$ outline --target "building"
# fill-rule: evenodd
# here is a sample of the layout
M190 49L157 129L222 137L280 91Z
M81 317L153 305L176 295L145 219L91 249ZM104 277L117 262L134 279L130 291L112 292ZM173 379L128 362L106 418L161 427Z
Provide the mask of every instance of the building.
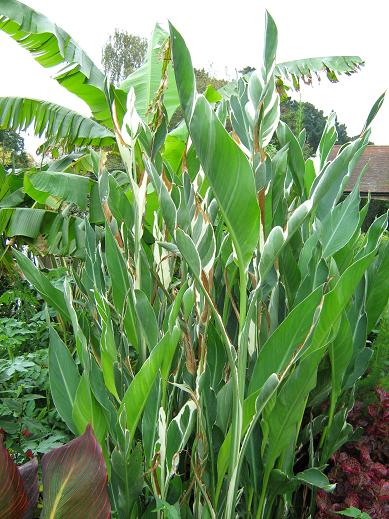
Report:
M349 182L345 190L346 193L351 191L363 167L367 164L367 169L361 181L360 188L361 197L366 197L369 191L373 199L389 200L389 145L368 145L361 158L353 171ZM330 161L336 156L340 147L339 145L335 145L330 155Z

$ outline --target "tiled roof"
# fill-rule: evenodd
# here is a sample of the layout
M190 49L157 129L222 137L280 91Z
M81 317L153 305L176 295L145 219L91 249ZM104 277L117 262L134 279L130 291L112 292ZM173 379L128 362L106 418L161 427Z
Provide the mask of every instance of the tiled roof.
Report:
M351 190L363 167L368 164L367 169L361 181L360 190L361 194L367 194L369 191L374 198L389 198L389 145L368 145L359 162L355 167L353 171L349 182L345 191L347 192ZM338 152L340 145L335 145L330 155L330 160L334 159Z

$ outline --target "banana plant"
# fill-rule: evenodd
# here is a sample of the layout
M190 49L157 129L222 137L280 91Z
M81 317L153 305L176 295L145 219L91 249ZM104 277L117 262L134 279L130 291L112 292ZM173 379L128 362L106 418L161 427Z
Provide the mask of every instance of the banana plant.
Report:
M105 93L107 87L115 92L117 113L122 116L126 101L126 95L131 87L135 88L137 109L140 115L147 118L150 113L149 109L160 86L162 69L161 52L167 41L168 35L158 24L153 33L148 50L146 63L127 78L116 91L112 85L107 85L107 81L103 74L69 34L42 14L17 0L2 0L0 8L0 30L11 37L22 47L31 53L32 57L44 68L56 68L54 79L63 87L83 100L90 109L92 117L86 117L62 106L36 99L10 97L0 98L0 126L7 129L24 130L31 127L36 135L54 138L58 142L66 143L68 147L93 146L97 147L113 145L113 124L110 114L110 109ZM291 82L297 87L300 80L310 81L313 75L319 75L324 71L331 81L336 81L339 74L350 74L357 71L364 62L357 56L332 56L326 57L293 61L277 65L276 76L279 85L286 85ZM170 64L167 76L168 85L164 97L164 105L170 118L178 106L177 90L175 84L173 71ZM230 88L236 88L233 82Z
M114 122L110 113L111 108L105 92L110 91L115 99L116 118L121 122L124 114L128 92L132 87L135 91L136 109L143 120L150 123L159 100L158 93L163 91L163 103L169 120L178 107L179 100L172 66L169 61L167 69L162 75L163 63L161 59L168 40L168 34L160 26L156 26L151 39L145 64L129 76L117 89L107 81L102 73L89 57L66 32L43 15L17 0L4 0L0 6L0 29L27 50L43 68L56 68L54 79L62 86L86 102L90 109L92 117L84 116L65 107L42 100L13 97L0 98L0 127L20 131L32 129L35 135L47 139L43 149L50 146L59 146L68 152L89 147L110 149L115 148ZM27 180L22 186L20 178L11 182L18 187L14 195L2 203L1 234L14 240L18 238L36 240L41 234L49 245L49 250L61 255L79 256L84 249L83 242L84 233L79 221L68 218L69 206L58 208L49 207L49 213L45 204L49 196L58 197L56 188L46 196L31 190L31 183ZM290 83L297 89L300 81L310 82L313 74L319 76L324 72L331 81L337 81L339 74L350 74L358 70L364 63L358 56L337 56L322 58L307 59L277 64L274 76L278 91L283 97ZM170 132L165 148L165 155L176 161L181 161L187 136L179 130ZM238 94L237 82L232 82L220 90L225 98ZM77 197L77 186L84 183L75 179L72 183L73 197ZM57 247L58 242L69 234L75 237L70 244L67 239ZM101 216L94 203L92 221ZM58 232L50 235L48 231L52 226ZM32 200L33 209L26 203L30 197ZM93 175L94 169L90 166L87 171ZM92 195L93 201L96 192L93 188Z
M347 421L356 383L366 370L372 351L365 342L388 301L389 284L382 238L387 224L385 215L375 221L365 235L360 231L369 205L361 207L358 186L343 199L343 189L369 140L370 126L378 109L374 106L359 138L341 148L334 161L327 161L336 139L335 117L330 115L315 156L303 159L304 132L295 136L287 125L279 121L279 69L276 64L277 28L270 14L266 15L263 67L240 79L229 96L208 89L203 96L198 94L190 54L180 33L171 25L167 34L158 29L149 52L149 66L133 73L118 90L104 85L107 110L99 123L106 124L114 136L124 164L123 172L107 172L103 152L89 151L91 175L81 176L76 189L59 166L30 174L31 193L48 203L71 202L83 210L83 255L78 264L64 263L68 273L64 286L53 285L48 274L14 246L14 257L19 267L56 313L66 332L60 337L53 327L50 331L49 365L51 393L58 412L73 434L82 434L91 423L107 464L110 497L114 518L217 518L249 517L263 519L314 514L315 489L334 489L324 472L332 453L355 435ZM169 117L179 103L185 119L169 134ZM276 154L270 157L267 146L274 137L280 145ZM99 219L92 218L92 191L100 208Z

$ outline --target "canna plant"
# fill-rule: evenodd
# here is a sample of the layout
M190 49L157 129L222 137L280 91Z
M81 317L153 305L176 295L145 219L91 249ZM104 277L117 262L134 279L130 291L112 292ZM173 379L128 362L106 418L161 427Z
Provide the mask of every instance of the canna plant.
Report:
M62 446L51 451L43 456L42 463L42 476L44 488L42 509L40 515L41 519L50 519L64 517L75 517L109 519L111 510L107 490L107 473L101 449L89 425L83 435ZM17 466L4 446L2 436L0 436L0 518L5 519L33 519L36 515L39 495L38 488L38 462L35 457L21 466Z
M341 148L333 162L327 160L336 139L335 115L330 115L315 156L305 161L302 152L306 133L295 135L279 118L280 65L276 66L277 29L270 15L266 15L265 45L262 66L219 93L211 88L198 96L190 54L180 33L171 25L167 34L158 26L153 35L146 65L129 76L118 90L104 81L63 32L18 2L4 1L2 28L34 54L45 67L59 64L61 55L72 63L58 79L75 94L80 84L97 123L108 129L120 152L125 171L107 172L104 151L82 150L86 176L70 170L66 157L43 169L32 173L33 193L46 216L49 203L81 208L78 231L71 235L57 223L49 241L37 225L35 237L52 247L51 238L66 239L74 248L49 251L63 256L67 274L63 287L52 283L49 274L14 244L12 249L19 268L57 313L63 334L50 330L49 367L52 397L58 412L74 435L81 434L90 423L106 459L113 518L264 518L301 517L314 513L317 489L330 492L333 488L323 472L333 452L357 434L347 422L356 381L363 375L372 353L365 340L385 307L389 292L389 277L385 275L387 248L380 243L386 227L386 215L376 220L365 235L360 234L368 205L361 208L358 185L343 199L343 189L368 142L371 124L383 98L376 102L359 137ZM185 119L169 132L169 119L179 104ZM24 101L9 103L17 120L23 113ZM64 137L59 125L44 126L52 134L51 139ZM272 158L266 151L271 140L277 139L279 149ZM27 124L39 113L31 109Z

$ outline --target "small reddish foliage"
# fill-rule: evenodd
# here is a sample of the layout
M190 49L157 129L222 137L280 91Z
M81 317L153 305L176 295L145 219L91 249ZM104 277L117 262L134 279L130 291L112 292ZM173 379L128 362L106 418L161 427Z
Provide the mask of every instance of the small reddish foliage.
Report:
M348 421L355 427L362 427L363 435L357 443L347 444L333 455L328 476L330 481L337 484L335 491L331 495L321 490L318 491L316 500L318 511L315 519L337 518L341 516L333 513L351 507L358 508L362 511L367 513L374 519L386 519L389 515L389 393L379 388L376 391L378 402L368 406L365 410L361 402L357 402L348 417Z
M33 459L33 453L31 449L28 449L25 453L26 457L30 459Z

